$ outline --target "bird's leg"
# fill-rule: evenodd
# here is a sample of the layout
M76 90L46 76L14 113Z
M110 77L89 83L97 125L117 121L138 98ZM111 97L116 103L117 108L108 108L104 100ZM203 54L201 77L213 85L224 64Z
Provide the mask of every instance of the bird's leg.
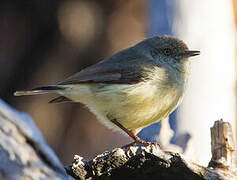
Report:
M148 142L142 140L131 131L126 128L121 124L117 121L115 120L117 119L112 119L111 121L120 128L133 139L134 139L134 142L127 145L125 146L129 146L132 145L136 143L140 143L146 146L151 145L151 144L152 143Z

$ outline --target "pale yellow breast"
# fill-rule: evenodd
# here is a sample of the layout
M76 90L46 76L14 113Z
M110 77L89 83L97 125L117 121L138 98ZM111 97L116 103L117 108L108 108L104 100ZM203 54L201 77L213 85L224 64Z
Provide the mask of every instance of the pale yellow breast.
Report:
M158 88L152 84L148 83L142 83L135 85L125 85L124 84L122 88L121 85L111 86L109 91L116 95L106 101L105 100L101 102L97 101L97 105L96 106L99 110L105 114L109 114L110 116L115 118L123 125L127 128L131 130L139 129L149 125L162 119L168 116L177 106L182 98L183 94L181 90L174 88ZM102 96L108 97L105 92ZM101 93L99 99L104 99L103 97L101 98Z
M108 118L113 118L120 122L123 126L130 130L135 131L149 125L162 119L168 116L177 106L180 102L182 98L184 89L184 83L180 79L180 82L167 85L166 73L159 70L159 77L154 77L154 81L148 81L137 84L83 84L73 85L67 86L68 90L61 93L63 95L77 102L80 102L88 106L88 107L97 117L102 123L109 127L113 129L118 129Z

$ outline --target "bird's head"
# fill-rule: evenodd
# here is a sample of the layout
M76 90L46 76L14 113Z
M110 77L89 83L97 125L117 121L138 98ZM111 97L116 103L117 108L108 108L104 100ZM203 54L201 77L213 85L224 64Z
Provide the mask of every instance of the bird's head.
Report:
M187 66L188 62L188 58L194 56L199 55L201 51L197 51L189 50L187 46L183 41L178 39L171 36L164 35L162 36L157 36L146 40L142 42L146 47L146 52L144 53L149 54L153 61L155 61L158 65L163 66L167 66L177 68L181 70Z

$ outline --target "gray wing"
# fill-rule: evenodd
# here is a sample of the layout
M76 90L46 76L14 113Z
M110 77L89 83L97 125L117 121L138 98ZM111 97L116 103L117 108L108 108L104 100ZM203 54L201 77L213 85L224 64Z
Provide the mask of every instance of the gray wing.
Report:
M76 84L83 83L99 83L122 84L132 84L140 82L145 79L148 78L148 74L151 70L152 67L153 69L153 63L151 60L147 60L144 58L139 59L139 57L126 57L119 55L120 56L115 56L109 59L102 61L83 70L66 79L66 80L59 83L57 84L60 85Z

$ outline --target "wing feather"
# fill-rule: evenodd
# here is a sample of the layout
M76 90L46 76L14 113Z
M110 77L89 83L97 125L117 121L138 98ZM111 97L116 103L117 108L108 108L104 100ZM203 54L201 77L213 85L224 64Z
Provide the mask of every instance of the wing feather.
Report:
M125 51L121 54L118 54L108 59L102 61L87 68L86 68L63 81L57 84L60 85L76 84L83 83L109 83L116 84L114 83L121 84L132 84L140 82L149 76L148 75L148 74L154 66L154 61L149 60L143 57L130 56L126 56L126 53L130 53Z

